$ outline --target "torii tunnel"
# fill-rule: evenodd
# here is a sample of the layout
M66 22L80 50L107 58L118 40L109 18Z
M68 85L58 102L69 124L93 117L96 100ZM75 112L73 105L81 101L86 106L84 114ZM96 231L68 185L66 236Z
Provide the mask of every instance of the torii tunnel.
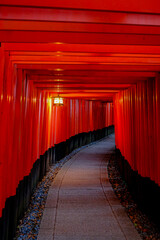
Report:
M19 207L15 215L14 224L21 215L25 207L24 198L29 198L33 187L23 183L29 179L34 178L31 184L34 186L44 175L49 163L60 157L54 155L59 146L62 157L77 146L83 145L106 135L111 131L114 124L116 148L119 152L124 175L129 180L136 195L144 191L144 196L139 201L149 199L146 208L150 209L151 201L155 202L156 214L160 213L159 203L160 199L160 71L160 0L151 0L141 1L137 0L123 1L116 0L112 1L95 0L67 1L63 0L59 1L47 0L43 1L29 0L0 0L0 135L0 222L2 229L0 239L7 239L4 228L10 231L11 226L15 227L10 218L9 210L14 208L15 200ZM54 106L53 99L59 95L64 100L63 106ZM29 189L27 195L16 197L21 188Z

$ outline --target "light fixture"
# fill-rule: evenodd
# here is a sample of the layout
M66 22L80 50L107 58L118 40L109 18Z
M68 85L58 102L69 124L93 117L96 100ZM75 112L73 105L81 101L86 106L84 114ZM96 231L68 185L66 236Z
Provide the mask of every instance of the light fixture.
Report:
M57 72L63 71L64 71L64 70L60 68L56 68L56 69L53 70L55 71L59 71Z
M59 106L63 106L63 98L59 97L59 94L58 96L53 98L54 102L53 100L54 105Z
M62 44L64 43L61 42L53 42L53 44L59 44L57 45Z

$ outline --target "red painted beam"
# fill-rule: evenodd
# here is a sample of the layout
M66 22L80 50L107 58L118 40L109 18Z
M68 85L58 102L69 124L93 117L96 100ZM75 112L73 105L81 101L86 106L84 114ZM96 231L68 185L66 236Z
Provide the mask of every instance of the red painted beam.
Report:
M94 0L87 0L89 1L83 0L78 1L72 0L68 1L64 0L59 1L47 0L44 1L40 0L14 0L14 4L12 0L1 0L1 5L28 6L48 7L59 8L75 8L84 9L105 10L134 12L155 13L160 13L160 9L159 0L151 0L153 1L148 0L144 0L138 1L140 0L121 1L117 0L111 1L98 0L100 1Z
M49 8L42 8L20 7L15 7L4 6L0 6L0 19L7 20L26 20L24 21L31 20L37 21L60 22L68 22L95 23L100 23L125 24L141 25L160 26L160 15L152 14L133 13L129 12L116 12L98 11L70 9L61 9L55 8L57 9Z
M33 43L54 43L87 44L95 44L124 45L144 45L159 46L160 44L160 35L153 35L133 34L113 34L91 33L69 32L71 33L65 32L45 32L39 31L35 32L31 31L0 31L0 42L7 42L28 43L26 42Z
M85 88L86 92L88 90L93 90L98 92L100 90L106 91L107 90L115 90L124 89L130 87L131 84L99 84L85 84L79 83L75 84L66 83L66 84L58 82L57 83L53 82L48 82L44 81L46 82L34 82L34 86L39 87L41 87L45 89L45 87L50 87L57 88L65 90L84 90Z
M90 53L88 52L97 53L121 53L125 54L129 53L134 54L132 53L147 54L160 54L160 46L143 46L133 45L135 46L129 45L102 45L82 44L84 45L78 44L66 44L40 43L2 43L4 50L13 51L24 51L43 52L41 51L48 52L55 52L59 51L62 52L83 53Z
M118 77L102 79L98 78L93 79L86 79L82 77L81 79L77 80L78 79L71 80L67 80L64 78L54 79L45 81L41 80L42 81L36 80L34 80L35 84L37 82L42 82L47 84L48 83L52 83L56 84L58 83L75 84L82 84L87 82L89 84L96 84L98 79L98 81L99 85L104 84L115 84L117 85L122 84L120 85L127 84L134 84L140 81L145 81L149 78L143 77L136 77L138 78L130 77L124 77L126 78ZM27 80L31 80L34 81L32 79L28 79L27 77Z
M80 99L85 97L86 99L86 97L89 98L95 98L93 99L99 98L103 99L106 98L113 98L113 97L115 93L111 92L103 92L99 93L97 92L91 93L87 92L89 93L85 92L87 93L83 92L80 93L76 92L72 92L72 90L70 93L60 92L61 96L64 97L72 98L73 97L78 98ZM57 91L55 92L51 90L53 89L47 89L47 90L42 88L41 90L47 92L49 92L55 96L57 95Z
M38 63L39 62L45 62L45 64L48 62L57 62L59 63L64 62L68 63L69 62L73 62L73 64L80 63L90 64L91 63L96 64L94 63L101 64L123 64L121 63L128 64L133 64L146 65L144 64L151 65L155 65L160 64L160 57L153 57L155 58L147 57L123 57L99 57L86 57L80 56L82 57L76 56L59 56L59 53L58 56L10 56L10 60L13 61L17 62L22 61L29 61Z
M4 20L0 20L0 30L14 30L37 31L46 31L53 32L51 31L58 32L72 32L74 28L74 32L86 32L107 33L121 33L126 34L128 33L133 34L147 34L151 35L155 34L156 35L160 34L160 27L158 26L132 25L112 24L104 24L84 23L60 22L56 22L28 21Z
M138 77L155 77L157 73L153 72L131 72L115 71L117 72L111 71L98 71L94 70L89 72L88 71L84 71L82 70L77 72L76 70L70 71L68 70L64 72L66 73L59 77L65 80L81 80L82 78L86 81L91 81L97 79L97 76L99 80L104 80L107 78L117 78L115 77L121 78L121 80L127 77L137 78ZM55 75L55 71L39 70L39 71L34 70L30 71L29 70L26 72L28 80L29 79L36 80L53 80L58 78Z
M92 71L96 71L94 70L101 71L130 71L128 72L138 71L143 72L143 71L147 72L156 71L154 72L159 72L160 70L160 66L158 65L135 65L123 65L125 64L120 65L112 64L113 65L97 64L68 64L50 64L48 63L43 65L39 63L39 64L28 62L24 63L17 64L17 67L20 68L24 69L41 70L45 69L55 71L56 74L63 74L63 71L66 70L74 70L85 71L83 70Z
M79 94L79 97L81 97L81 93L87 93L85 94L90 93L96 94L98 93L104 95L102 94L112 93L116 93L120 91L121 90L123 89L103 89L105 90L101 89L98 90L94 89L96 90L88 89L67 89L61 88L57 86L58 87L51 85L50 86L46 85L42 86L44 85L40 86L34 86L37 88L43 90L50 90L48 91L52 90L52 92L61 93L59 94L64 93L66 93L70 95L71 93L75 93Z
M60 57L76 57L80 59L84 59L81 57L90 57L90 58L94 57L98 58L103 57L107 58L111 57L115 57L120 58L118 57L135 58L160 58L160 54L148 54L128 53L103 53L81 52L82 53L76 52L63 52L59 51L55 52L38 52L20 51L10 51L10 56L17 56L23 58L23 56L27 57L32 56L42 58L40 57L44 57L46 58L51 56L52 58L53 56Z

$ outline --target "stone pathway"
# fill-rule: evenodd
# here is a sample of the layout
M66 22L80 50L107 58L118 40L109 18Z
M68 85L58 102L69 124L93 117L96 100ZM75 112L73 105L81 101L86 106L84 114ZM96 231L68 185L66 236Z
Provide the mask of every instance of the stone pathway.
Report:
M127 240L139 240L140 237L134 227L127 215L124 208L115 195L108 179L107 168L107 157L109 158L110 154L114 148L114 134L101 141L82 150L75 155L67 162L64 165L60 170L54 180L49 190L47 199L42 219L38 236L38 240Z

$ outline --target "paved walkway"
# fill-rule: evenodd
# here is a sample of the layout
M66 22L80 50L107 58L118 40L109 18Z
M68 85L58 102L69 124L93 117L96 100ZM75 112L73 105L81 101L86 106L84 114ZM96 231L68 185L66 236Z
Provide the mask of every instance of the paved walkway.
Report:
M108 180L107 169L107 154L111 153L114 148L114 134L104 140L85 148L72 157L61 169L57 175L50 188L38 236L38 240L127 240L139 240L140 238L132 223L126 214L124 209L121 205L116 197Z

